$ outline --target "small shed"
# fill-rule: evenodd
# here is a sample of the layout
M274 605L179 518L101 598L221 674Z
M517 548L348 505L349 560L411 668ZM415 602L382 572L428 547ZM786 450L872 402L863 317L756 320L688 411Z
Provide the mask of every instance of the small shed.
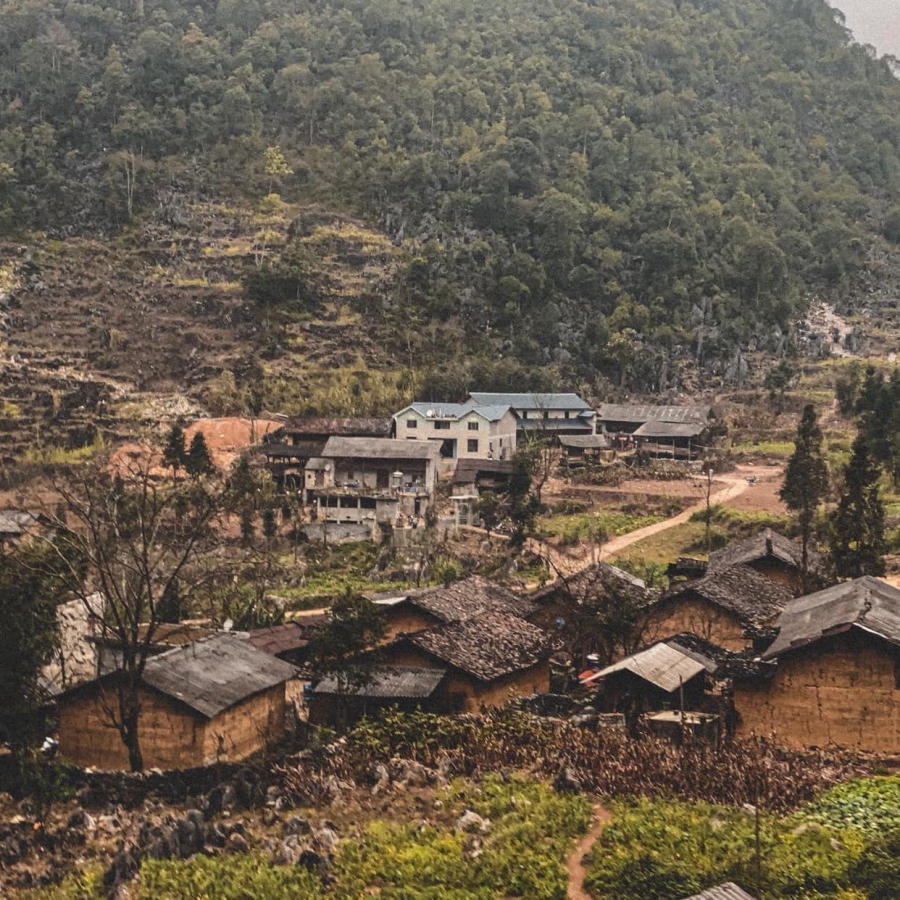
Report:
M360 684L345 684L336 676L330 675L320 680L314 687L309 704L309 722L318 725L349 725L361 718L391 707L407 712L418 710L430 712L447 712L446 694L441 688L447 673L446 669L396 666L379 666Z
M632 433L639 449L656 457L667 457L691 460L703 450L704 436L707 430L705 423L699 422L666 422L654 420L643 423Z
M247 640L231 634L218 634L155 656L146 662L139 690L139 740L146 768L176 769L197 767L221 761L240 760L260 750L283 734L285 714L285 684L297 672L293 666L254 648ZM75 764L105 769L121 769L129 767L128 752L111 720L109 711L115 709L116 680L122 676L116 671L73 688L59 696L59 752Z
M568 435L564 434L559 436L559 443L562 449L564 462L568 465L575 461L587 459L596 460L605 456L614 457L612 441L604 434L583 434Z
M684 899L685 900L757 900L754 897L742 889L734 882L728 882L709 888L700 893Z

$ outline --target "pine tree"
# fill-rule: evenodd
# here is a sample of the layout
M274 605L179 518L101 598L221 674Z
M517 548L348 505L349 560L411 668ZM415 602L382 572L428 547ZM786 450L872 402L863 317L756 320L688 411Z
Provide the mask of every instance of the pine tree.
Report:
M164 464L172 469L173 473L173 479L177 479L177 472L179 468L185 466L187 461L187 454L185 442L185 435L181 426L176 423L172 427L169 433L166 444L163 451L163 460Z
M185 467L188 473L195 477L210 473L213 469L211 457L205 438L202 432L198 431L192 439L185 463Z
M865 423L862 424L853 445L851 458L844 471L844 484L833 522L832 557L838 576L854 578L864 575L883 575L885 570L884 555L886 548L884 507L879 495L879 480L881 472L871 453L866 437Z
M826 493L828 485L828 473L822 449L823 437L813 405L808 403L803 410L795 441L795 450L788 463L780 496L789 509L796 512L801 533L802 555L801 568L804 588L808 588L808 548L816 512Z

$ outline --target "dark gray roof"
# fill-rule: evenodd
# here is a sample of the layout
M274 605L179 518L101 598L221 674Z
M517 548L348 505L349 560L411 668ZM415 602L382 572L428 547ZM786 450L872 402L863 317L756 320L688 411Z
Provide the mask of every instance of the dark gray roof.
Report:
M711 888L684 900L756 900L753 896L742 890L739 886L732 882L728 882Z
M462 458L457 462L452 480L452 484L470 484L476 482L480 476L489 475L509 476L513 468L513 460L490 460L467 458Z
M426 698L432 695L446 674L446 670L395 666L381 666L372 671L370 681L360 685L340 685L337 676L328 676L320 680L313 691L318 694L347 694L360 697L379 698Z
M420 609L446 623L465 620L490 612L501 612L526 617L536 609L535 604L531 600L515 594L507 589L480 576L474 575L446 586L433 587L407 594L405 602Z
M774 643L763 653L763 658L774 658L827 636L856 627L877 635L889 642L900 645L900 590L873 576L864 576L852 581L839 584L818 592L795 599L788 603L776 622L779 631Z
M477 406L488 405L512 407L516 409L541 410L577 410L587 412L591 411L590 405L576 393L555 393L538 392L518 393L470 392L469 397Z
M532 667L550 655L552 648L550 637L543 630L519 617L507 613L489 612L471 619L437 627L403 639L444 663L486 682Z
M278 435L282 433L301 435L382 436L387 437L392 433L393 420L389 417L291 417L273 434Z
M729 543L726 547L709 554L708 570L713 571L738 564L747 564L766 558L772 558L799 569L802 565L802 549L799 543L767 527L757 534L745 539ZM824 561L821 555L814 550L808 549L808 565L811 572L821 572L824 568Z
M642 580L606 562L598 562L589 566L572 576L558 579L535 592L531 597L537 604L561 594L581 603L594 596L603 594L612 589L627 590L648 601L652 595Z
M436 460L440 454L440 442L429 440L403 440L384 438L354 437L342 437L337 436L329 438L322 451L322 458L378 458L404 460Z
M598 418L602 421L612 421L638 423L648 422L683 423L705 423L711 417L712 409L708 406L649 405L633 404L623 404L601 403L597 409Z
M567 431L588 434L593 433L593 424L590 419L580 416L569 418L521 418L517 420L517 428L523 430L554 432L563 432Z
M592 449L604 449L611 446L610 440L606 435L600 434L579 434L577 435L561 435L559 438L559 444L565 447Z
M779 583L767 578L748 566L740 565L711 572L699 579L677 584L665 593L660 603L678 602L682 598L698 596L715 605L730 611L746 626L758 628L773 620L785 607L792 597L790 590Z
M706 427L705 423L699 422L680 423L651 420L643 424L632 433L637 437L660 438L695 437L703 433Z
M212 718L232 706L258 693L291 679L297 672L295 667L253 647L249 641L232 634L217 634L151 658L147 661L143 676L143 682L164 694L180 701L206 718Z

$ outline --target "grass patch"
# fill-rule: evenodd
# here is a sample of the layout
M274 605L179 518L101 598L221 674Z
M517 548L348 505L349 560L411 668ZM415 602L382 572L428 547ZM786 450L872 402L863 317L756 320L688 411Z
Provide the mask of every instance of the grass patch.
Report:
M682 556L705 556L704 546L705 532L704 524L697 522L688 522L664 530L631 545L619 555L614 555L608 560L618 566L624 560L640 560L645 564L667 564ZM713 540L711 549L716 549L720 544ZM718 530L713 528L710 536L714 538Z
M794 451L794 442L790 440L764 440L762 441L744 441L733 444L731 448L733 452L761 456L778 456L789 457Z
M98 432L92 444L74 448L68 448L55 445L27 448L23 454L23 461L27 463L36 463L42 465L76 465L88 461L96 454L106 449L106 445L101 433Z
M0 404L0 418L17 419L21 416L21 408L18 403L10 400L3 400Z
M559 514L540 519L538 523L538 533L543 537L556 537L564 544L573 545L590 540L592 535L606 534L608 537L622 535L663 520L662 515L642 515L611 509L599 509L593 512Z

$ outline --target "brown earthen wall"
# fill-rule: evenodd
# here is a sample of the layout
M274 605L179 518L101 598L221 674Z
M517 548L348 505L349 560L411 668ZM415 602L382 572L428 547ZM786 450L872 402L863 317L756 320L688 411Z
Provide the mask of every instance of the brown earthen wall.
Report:
M386 631L383 643L391 641L400 633L410 634L433 627L438 623L438 619L413 609L403 609L396 612L389 611L386 618Z
M898 687L899 655L877 641L855 633L845 633L783 657L770 681L735 684L734 702L738 720L737 734L744 737L753 734L767 737L773 734L779 743L792 748L835 745L878 752L897 753L900 749L900 691Z
M692 632L717 645L732 650L741 650L752 646L752 642L744 637L742 624L736 616L700 598L685 598L662 606L648 616L641 643L647 644L668 638L682 632Z
M267 744L281 736L284 732L285 710L285 686L281 684L226 710L206 723L204 732L202 764L206 765L219 761L237 761L265 748Z
M749 563L752 568L769 579L786 587L796 596L803 594L802 577L799 570L777 560L767 559L761 559Z
M59 737L61 754L76 764L104 769L129 769L128 754L117 729L113 727L106 708L116 709L114 691L81 693L64 700L60 705ZM145 768L183 768L202 764L203 721L154 692L142 690L140 694L141 714L139 726L139 739Z

